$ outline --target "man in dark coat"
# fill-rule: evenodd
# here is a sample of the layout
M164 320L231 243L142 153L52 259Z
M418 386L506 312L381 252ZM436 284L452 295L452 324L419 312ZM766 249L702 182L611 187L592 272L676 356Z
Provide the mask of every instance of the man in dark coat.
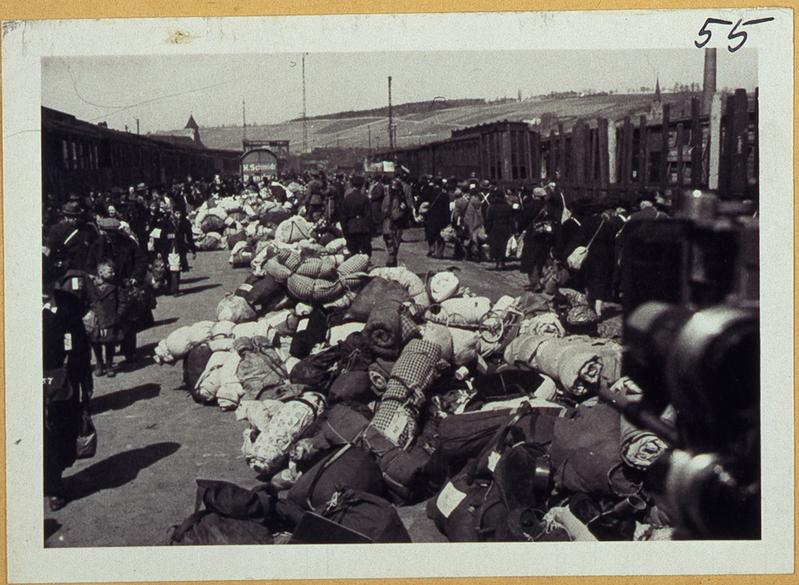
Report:
M382 203L387 190L387 179L381 176L374 179L370 185L367 193L369 198L372 211L372 224L374 231L373 235L378 235L382 221Z
M372 232L371 204L369 199L363 191L364 179L359 176L353 176L350 180L350 188L345 195L340 210L340 220L349 251L354 254L363 253L371 256L372 250L371 240Z
M540 280L543 268L547 260L552 242L552 229L553 221L548 214L547 197L547 191L542 188L535 188L533 192L533 196L528 200L524 202L520 227L524 230L522 255L520 266L520 271L526 274L531 288L535 291L541 290Z
M491 196L491 202L487 209L485 223L491 255L494 261L496 270L505 270L505 256L507 244L514 230L513 215L513 209L501 191L495 190Z
M63 471L76 461L76 443L80 430L83 410L88 411L93 385L90 366L91 357L89 340L82 320L83 308L77 298L54 288L57 270L54 266L51 258L44 257L43 262L43 308L42 313L43 353L44 427L44 495L48 497L50 510L61 509L67 501L62 480Z
M78 201L69 201L62 208L63 219L51 228L48 235L47 242L51 257L66 270L73 269L82 270L85 264L88 252L96 236L95 232L89 229L83 220L84 210Z
M425 234L429 249L427 256L439 259L443 258L445 244L440 232L450 223L449 197L447 192L442 187L440 179L438 182L428 181L422 189L421 194L421 203L419 213L424 218Z

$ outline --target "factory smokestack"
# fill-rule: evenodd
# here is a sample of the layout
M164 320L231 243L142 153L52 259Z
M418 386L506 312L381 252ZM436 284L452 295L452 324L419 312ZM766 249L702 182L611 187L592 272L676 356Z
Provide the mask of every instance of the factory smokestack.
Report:
M713 48L705 48L704 72L702 106L702 113L709 114L713 96L716 92L717 64L717 49Z

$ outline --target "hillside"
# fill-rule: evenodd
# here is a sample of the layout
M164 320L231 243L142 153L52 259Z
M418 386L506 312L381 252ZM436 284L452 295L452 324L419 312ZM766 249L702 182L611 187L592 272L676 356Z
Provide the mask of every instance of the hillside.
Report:
M499 120L532 120L538 118L555 116L569 126L578 118L606 117L612 120L648 112L653 96L644 94L579 96L578 97L543 97L497 104L479 103L395 116L398 146L427 143L448 138L452 130ZM387 116L371 115L344 117L335 114L326 118L311 118L307 119L309 148L322 147L368 147L385 149L388 144L387 133ZM288 139L293 152L301 151L303 139L302 120L291 120L279 124L247 126L247 139ZM202 140L209 148L241 149L242 131L240 126L201 128ZM691 94L663 94L663 101L671 104L677 116L689 112Z

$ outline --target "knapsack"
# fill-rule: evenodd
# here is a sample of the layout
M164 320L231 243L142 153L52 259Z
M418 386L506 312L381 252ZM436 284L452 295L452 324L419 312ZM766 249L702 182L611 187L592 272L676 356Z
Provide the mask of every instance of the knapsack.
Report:
M483 541L512 541L535 540L544 535L544 527L541 523L545 502L551 488L551 464L544 444L528 441L531 429L516 426L523 419L535 421L547 417L537 417L526 408L521 408L495 435L476 458L471 460L456 476L447 482L437 496L428 501L427 512L441 532L452 541L468 542Z
M265 523L271 517L272 507L271 499L264 487L247 490L229 482L213 480L197 480L197 492L194 512L180 525L175 527L170 538L170 545L219 545L242 544L270 544L274 542L271 531ZM204 510L199 508L204 504Z
M319 513L308 512L304 515L293 534L290 544L349 542L405 543L410 543L411 539L396 510L389 502L378 496L352 489L343 489L334 493L323 510ZM347 540L331 538L319 527L326 520L339 529L339 533L348 533Z

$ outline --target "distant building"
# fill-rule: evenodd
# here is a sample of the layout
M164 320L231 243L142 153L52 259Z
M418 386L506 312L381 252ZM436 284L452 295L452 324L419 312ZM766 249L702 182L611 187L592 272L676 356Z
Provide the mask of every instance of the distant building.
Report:
M158 132L147 135L152 138L160 141L191 148L206 148L201 139L200 134L200 128L192 114L190 114L189 118L183 130Z
M660 122L663 118L663 107L659 78L656 81L655 93L652 101L650 105L649 116L649 120Z

